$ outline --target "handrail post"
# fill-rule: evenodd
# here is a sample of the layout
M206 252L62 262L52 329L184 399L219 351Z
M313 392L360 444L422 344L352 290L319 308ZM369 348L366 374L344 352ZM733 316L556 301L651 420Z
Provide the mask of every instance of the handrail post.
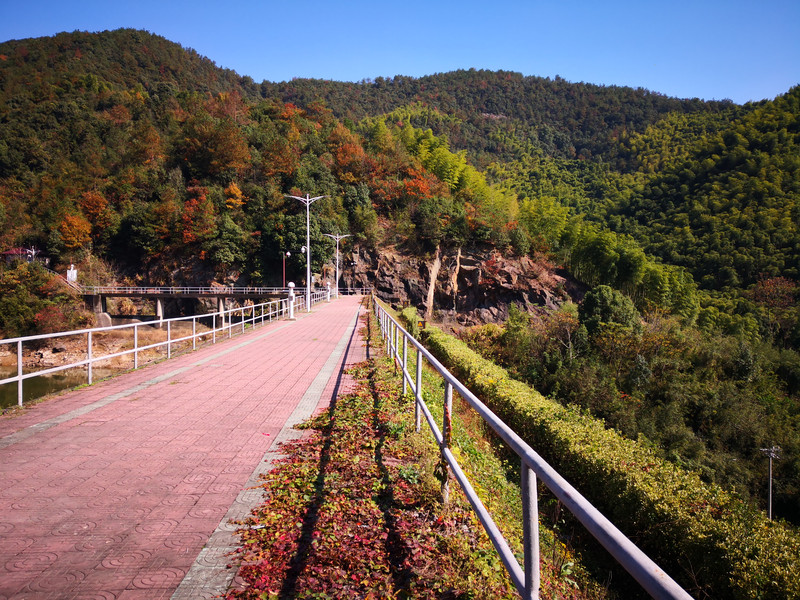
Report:
M417 352L416 372L415 395L415 430L418 434L421 429L421 415L420 404L422 401L422 390L421 386L422 382L422 352L418 347Z
M445 390L442 436L443 438L441 450L441 461L440 465L443 470L442 479L442 500L445 505L449 500L449 482L450 476L447 462L445 458L444 450L450 448L452 436L452 403L453 387L451 383L447 380Z
M291 281L289 284L289 292L287 300L288 312L288 320L293 321L297 319L294 317L295 306L294 285Z
M407 381L406 377L407 361L407 339L405 335L402 335L403 339L402 350L402 374L403 386L402 391L404 397L407 392Z
M171 358L171 320L167 320L167 331L168 335L167 344L167 351L168 349L167 355L168 359Z
M397 373L398 367L398 363L400 362L399 349L399 331L398 324L394 320L392 321L393 331L392 340L393 350L392 354L395 374Z
M382 320L381 327L381 333L386 346L386 350L387 356L389 353L389 338L387 328L387 322L384 314L382 310L381 313Z
M394 368L396 374L396 350L395 352L396 333L395 324L393 320L389 320L389 336L390 356L392 359Z
M397 331L395 322L392 320L390 323L390 355L392 359L395 374L397 372L396 339L396 335Z
M92 340L92 332L90 329L87 333L88 343L87 342L88 351L87 349L88 357L88 384L92 386L93 380L93 363Z
M23 406L23 377L22 379L23 372L22 349L22 340L18 340L17 345L17 365L18 387L18 406L21 407Z
M192 334L193 350L196 350L196 318L197 317L193 316L192 323Z
M400 362L400 340L399 342L400 335L399 326L397 322L393 320L394 326L394 348L395 368L395 372Z
M523 544L524 550L525 600L534 600L539 598L540 576L539 536L538 504L536 476L532 469L523 461L521 467L521 487L523 515Z
M138 369L138 332L139 328L137 323L134 326L134 369Z

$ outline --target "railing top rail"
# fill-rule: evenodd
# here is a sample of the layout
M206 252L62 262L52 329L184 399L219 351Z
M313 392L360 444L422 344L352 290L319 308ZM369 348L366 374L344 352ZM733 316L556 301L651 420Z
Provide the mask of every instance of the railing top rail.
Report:
M379 303L374 303L391 320L401 333L425 358L434 369L461 395L520 458L587 529L642 586L648 593L657 598L691 598L688 594L567 481L517 434L468 389L418 341Z
M0 339L0 344L6 344L47 339L92 333L99 333L130 328L144 325L173 323L180 321L191 321L192 319L211 318L217 315L222 314L226 315L232 313L244 310L249 310L276 303L281 302L281 300L276 300L252 305L232 308L219 312L198 315L194 315L153 321L136 322L104 327L90 328L29 336L23 336L12 338Z
M154 296L165 295L224 297L246 296L257 297L262 297L280 295L287 295L292 288L297 296L305 288L259 287L163 287L113 286L79 286L74 289L87 296L111 296L118 295L141 296ZM372 290L368 288L341 288L331 288L331 292L343 295L352 294L368 294ZM313 289L311 293L327 293L327 287L323 288L318 287Z
M197 294L218 295L239 294L252 295L265 294L288 293L289 288L275 287L248 287L216 286L212 287L206 286L82 286L81 289L85 295L94 295L120 293L163 294Z

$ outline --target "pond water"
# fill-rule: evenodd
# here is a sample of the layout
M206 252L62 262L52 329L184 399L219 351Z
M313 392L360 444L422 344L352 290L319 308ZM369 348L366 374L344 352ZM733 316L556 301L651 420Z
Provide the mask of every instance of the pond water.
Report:
M93 341L94 355L97 360L93 367L93 382L134 368L134 359L132 354L107 361L101 360L103 355L133 348L133 328L102 334L96 334ZM23 404L51 393L69 389L88 383L86 366L24 380L23 391ZM166 326L159 328L143 327L139 328L138 341L140 347L164 342L168 336ZM0 385L0 410L18 405L18 393L17 382ZM150 362L166 358L167 350L166 346L138 352L139 367ZM190 336L193 330L191 321L173 323L171 330L172 339ZM172 342L171 352L175 354L192 349L191 341ZM0 379L16 376L16 365L0 365ZM198 322L197 333L203 335L198 340L197 345L211 342L211 335L203 331L208 329ZM24 368L26 373L43 367Z
M76 368L48 375L30 378L24 381L23 392L23 404L54 392L73 388L87 383L87 369ZM17 382L0 385L0 409L4 409L18 405L18 393ZM93 381L115 374L115 369L98 369L96 366L93 370ZM16 368L0 366L0 379L16 376Z

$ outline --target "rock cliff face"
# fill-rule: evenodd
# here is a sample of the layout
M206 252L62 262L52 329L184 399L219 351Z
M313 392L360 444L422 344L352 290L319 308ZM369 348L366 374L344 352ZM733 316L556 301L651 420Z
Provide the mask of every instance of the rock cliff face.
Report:
M508 305L515 303L528 310L534 310L538 307L555 308L568 299L580 300L583 294L582 286L569 279L544 258L507 257L495 250L483 253L478 250L457 250L439 253L427 259L406 255L394 248L386 248L373 252L360 248L354 252L354 265L344 273L343 280L346 285L354 287L373 287L380 298L395 305L407 302L419 309L420 313L465 325L504 321L508 317ZM436 277L431 290L431 275Z

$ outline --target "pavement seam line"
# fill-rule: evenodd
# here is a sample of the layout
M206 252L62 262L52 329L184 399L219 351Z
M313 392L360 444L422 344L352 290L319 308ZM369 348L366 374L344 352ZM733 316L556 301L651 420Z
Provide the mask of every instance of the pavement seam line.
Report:
M228 568L227 556L237 548L235 533L237 527L230 522L245 519L262 500L262 495L257 488L260 476L272 469L274 462L281 455L280 444L301 437L302 433L294 428L296 424L310 417L318 404L335 369L341 360L357 326L361 310L360 304L354 317L325 363L300 400L238 496L225 515L172 596L170 600L197 600L201 598L213 598L225 593L238 572L238 568Z

